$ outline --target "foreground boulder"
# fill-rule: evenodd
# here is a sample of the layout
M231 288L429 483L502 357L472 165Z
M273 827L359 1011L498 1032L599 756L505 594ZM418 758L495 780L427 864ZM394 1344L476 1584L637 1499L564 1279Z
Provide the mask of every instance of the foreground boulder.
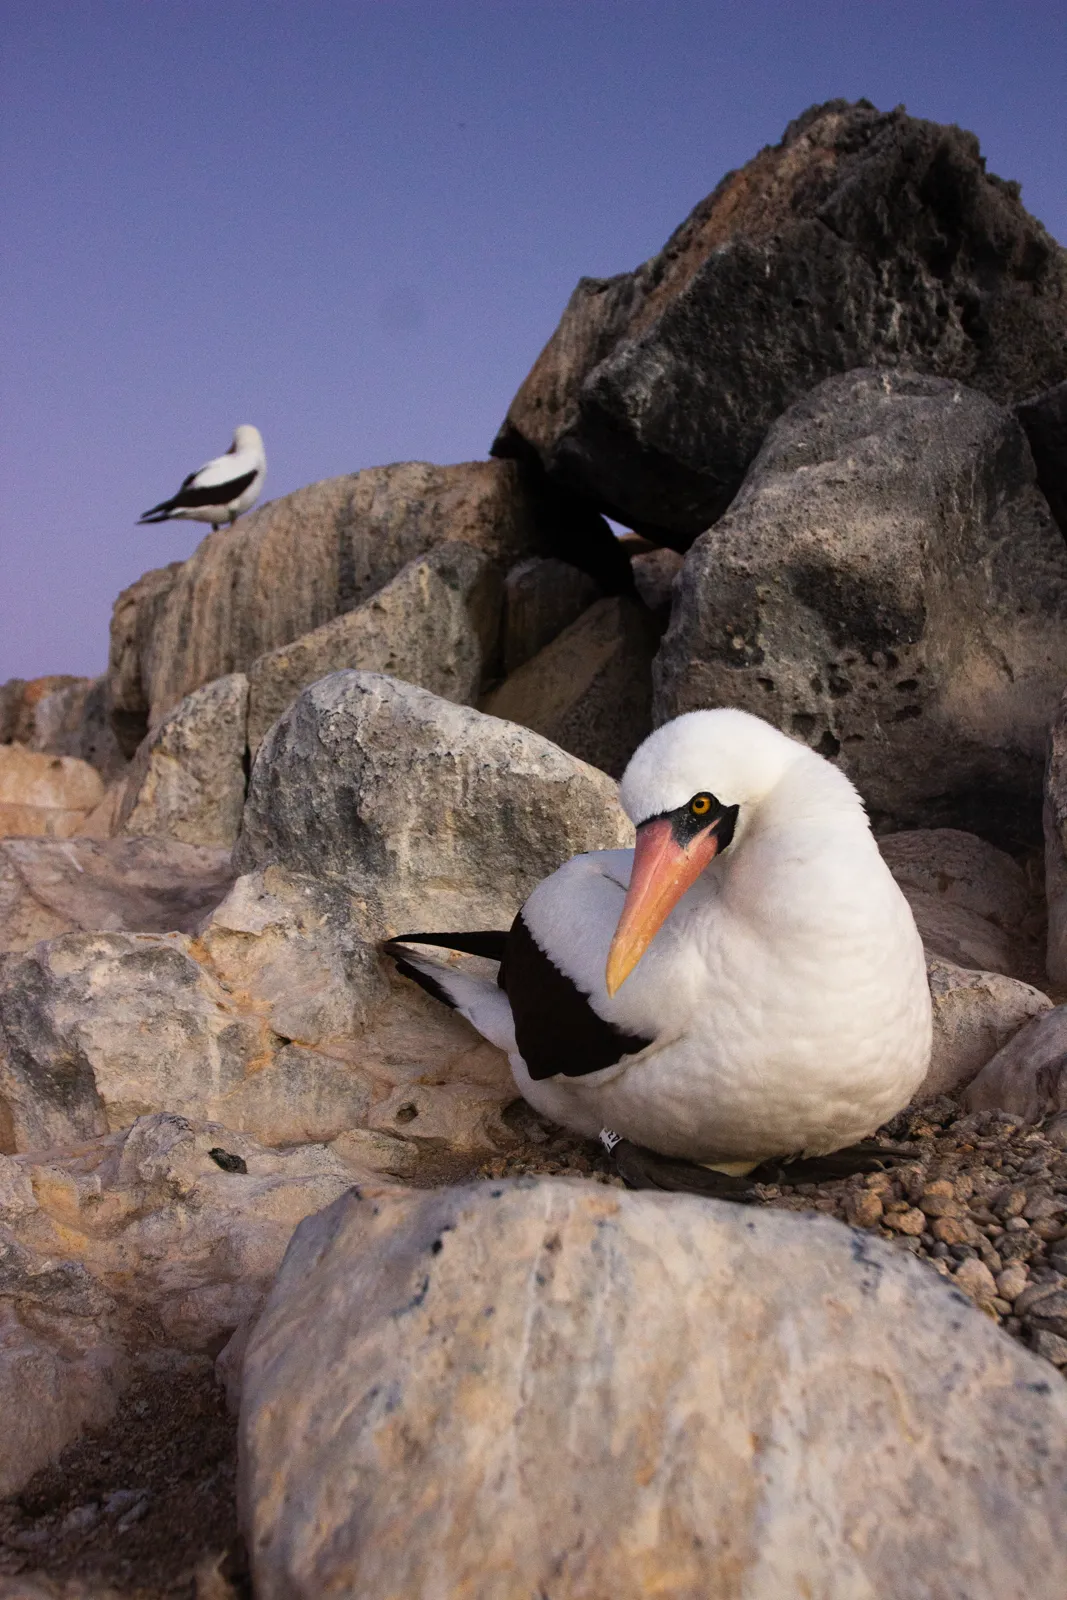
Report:
M297 1221L333 1200L365 1173L321 1144L282 1151L264 1149L244 1134L171 1115L142 1118L130 1130L38 1156L0 1157L0 1392L6 1445L0 1456L0 1494L12 1494L84 1429L106 1421L141 1352L215 1352L235 1329L258 1311Z
M514 1142L500 1116L516 1093L506 1059L464 1021L397 975L358 934L359 909L342 885L292 877L276 868L240 880L194 938L181 934L73 933L0 960L0 1151L33 1151L95 1137L160 1111L223 1124L273 1146L323 1140L360 1128L407 1142L412 1153L485 1154Z
M633 832L611 779L525 729L449 702L389 677L352 671L335 674L306 689L261 745L253 771L234 863L242 873L276 861L291 871L340 879L354 896L368 938L420 929L506 928L535 884L576 852L632 844Z
M513 463L477 462L444 467L415 462L380 467L307 486L244 517L238 526L209 535L185 564L148 575L116 602L108 677L116 713L131 727L141 718L141 735L190 692L233 671L246 671L257 658L306 634L371 597L412 560L444 541L457 541L488 553L505 568L538 547L534 515Z
M501 619L501 582L499 564L486 552L450 540L409 563L369 600L289 644L260 657L249 670L248 745L253 756L269 728L308 685L336 671L352 668L386 673L460 703L475 702L495 654Z
M700 203L657 255L630 274L579 282L559 326L515 397L493 451L500 456L535 457L554 481L656 541L682 549L727 509L771 422L808 389L829 375L867 364L911 367L960 380L1002 401L1018 400L1067 379L1067 254L1020 204L1017 186L987 173L974 134L839 99L811 109L789 126L780 145L763 150Z
M701 706L733 704L762 716L836 760L860 788L876 822L907 826L960 825L988 838L1031 842L1038 825L1046 733L1067 676L1067 550L1036 484L1026 439L1013 416L975 392L938 378L860 369L822 384L776 422L729 513L693 546L677 583L672 621L655 665L657 722Z
M347 1593L371 1600L400 1595L684 1597L817 1594L825 1599L929 1593L931 1573L948 1573L967 1600L1057 1600L1067 1585L1067 1561L1058 1527L1067 1457L1067 1389L929 1270L829 1221L557 1180L490 1184L426 1194L350 1193L297 1231L245 1359L240 1430L240 1498L257 1596L265 1600Z
M618 779L637 746L652 731L652 663L656 640L654 625L641 604L622 596L599 600L539 652L521 666L483 702L482 709L493 716L512 721L543 735L561 748Z
M76 758L32 751L20 744L0 745L0 837L35 836L66 838L76 833L104 796L104 784L95 768Z
M26 951L39 941L75 931L191 932L224 897L234 881L228 851L188 845L172 839L126 837L105 840L22 838L0 841L0 951Z

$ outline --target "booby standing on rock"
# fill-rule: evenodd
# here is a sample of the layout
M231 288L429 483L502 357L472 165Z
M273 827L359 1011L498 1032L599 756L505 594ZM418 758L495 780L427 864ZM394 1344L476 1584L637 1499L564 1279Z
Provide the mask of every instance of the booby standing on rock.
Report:
M402 970L466 1017L483 1035L508 1053L518 1090L540 1113L588 1137L608 1130L657 1157L638 1180L669 1188L691 1186L661 1172L679 1160L738 1174L775 1159L827 1156L863 1139L907 1104L927 1071L931 1046L931 1007L923 950L910 908L878 852L860 798L847 778L820 755L746 712L722 709L689 713L656 730L634 754L621 781L620 798L636 827L636 848L577 855L536 887L507 933L406 935L386 946ZM430 943L501 959L497 986L410 950L410 943Z
M233 523L237 517L253 505L261 493L265 477L266 461L262 438L258 429L251 425L241 425L236 428L230 448L224 455L212 459L186 478L174 496L147 511L140 517L138 525L152 524L176 518L210 522L215 530L225 522Z

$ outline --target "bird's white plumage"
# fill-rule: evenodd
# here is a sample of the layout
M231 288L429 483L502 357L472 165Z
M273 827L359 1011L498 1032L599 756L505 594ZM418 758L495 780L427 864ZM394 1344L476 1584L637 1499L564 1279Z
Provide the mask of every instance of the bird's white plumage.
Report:
M927 1071L931 1042L931 1007L922 946L909 906L881 857L859 798L847 778L817 754L745 712L720 710L690 713L659 729L637 750L620 785L623 805L636 823L677 808L702 790L739 809L733 839L672 910L644 955L613 998L605 990L605 965L629 881L632 851L601 852L573 858L535 889L522 914L538 945L585 994L603 1019L655 1042L600 1073L532 1081L517 1050L510 1057L519 1090L543 1114L591 1137L605 1126L660 1153L703 1162L752 1161L775 1156L829 1153L868 1135L908 1101Z
M230 450L210 460L185 479L176 495L145 514L143 520L185 519L209 522L216 526L235 519L254 504L262 492L265 479L266 459L262 436L254 425L239 425L235 430ZM202 492L216 487L223 491L218 499L190 505L181 504L182 497L192 494L202 501ZM242 486L233 493L224 492L235 483ZM243 483L251 475L251 482Z

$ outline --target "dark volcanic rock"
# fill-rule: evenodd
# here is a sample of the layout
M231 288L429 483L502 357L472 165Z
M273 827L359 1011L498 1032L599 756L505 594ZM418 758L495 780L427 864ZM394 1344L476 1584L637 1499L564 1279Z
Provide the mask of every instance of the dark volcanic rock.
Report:
M698 205L659 254L630 274L580 281L559 325L514 400L493 450L499 456L538 457L551 478L584 500L662 543L683 549L727 508L770 423L807 389L829 375L866 364L901 365L960 380L1003 402L1018 400L1067 378L1067 254L1021 206L1017 185L987 174L974 134L858 103L835 101L810 110L789 126L780 145L766 148Z
M1067 381L1017 407L1017 414L1029 440L1036 467L1038 482L1063 533L1067 538Z
M672 622L655 665L657 722L699 707L734 704L764 717L838 761L870 804L875 820L903 826L961 826L997 842L1038 838L1046 733L1067 675L1067 551L1036 485L1026 438L1011 413L951 380L863 369L824 382L775 423L730 512L690 550L676 589Z

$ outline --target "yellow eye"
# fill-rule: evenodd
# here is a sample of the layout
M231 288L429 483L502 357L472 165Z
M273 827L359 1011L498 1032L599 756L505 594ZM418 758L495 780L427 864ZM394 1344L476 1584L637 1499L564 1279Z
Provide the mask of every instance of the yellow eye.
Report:
M706 815L710 812L712 804L712 800L710 796L706 794L699 794L691 800L689 809L694 816L701 817Z

